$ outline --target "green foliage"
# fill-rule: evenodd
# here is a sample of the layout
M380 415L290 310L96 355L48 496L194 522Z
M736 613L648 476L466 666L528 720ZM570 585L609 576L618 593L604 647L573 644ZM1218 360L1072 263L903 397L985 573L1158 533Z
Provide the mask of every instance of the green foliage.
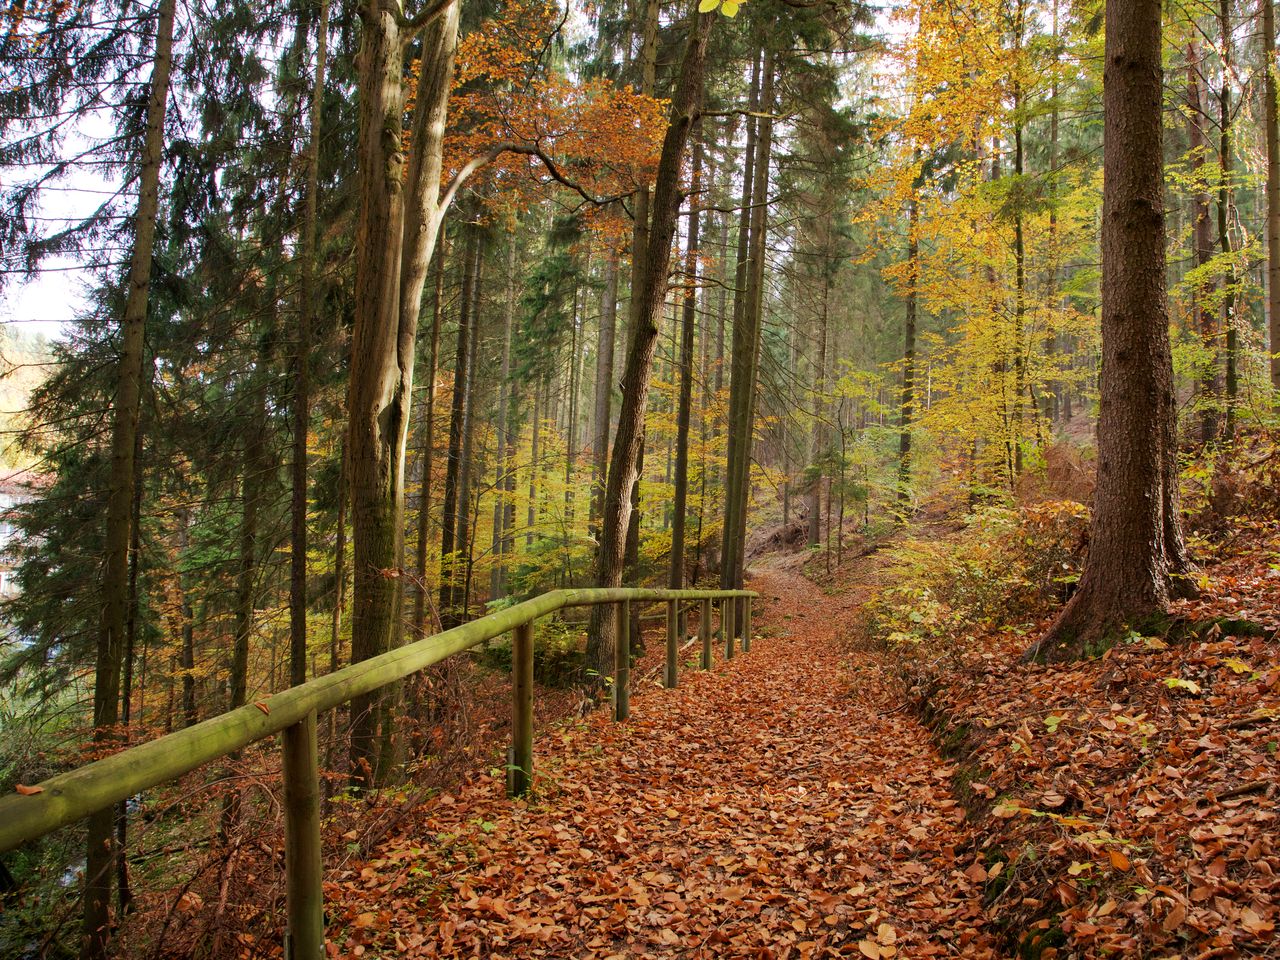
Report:
M580 679L584 654L582 630L579 625L566 622L559 617L547 617L535 622L534 641L534 675L537 682L549 686L567 685ZM475 655L481 664L490 669L510 674L512 659L511 638L505 635L477 649Z
M866 606L873 633L894 645L922 645L943 652L967 636L1012 627L1041 615L1049 606L1064 599L1079 574L1081 544L1087 521L1086 508L1072 501L1048 501L1017 512L1007 507L986 507L967 518L967 528L960 537L911 540L893 549L888 578L894 585L884 590Z

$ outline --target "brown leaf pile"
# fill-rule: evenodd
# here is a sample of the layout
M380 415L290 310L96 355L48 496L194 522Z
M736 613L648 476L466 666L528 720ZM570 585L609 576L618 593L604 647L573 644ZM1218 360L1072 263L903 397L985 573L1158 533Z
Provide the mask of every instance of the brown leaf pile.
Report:
M981 900L987 876L959 804L949 791L954 769L941 760L919 723L904 709L885 710L888 692L879 669L871 669L839 644L840 626L850 613L847 601L825 597L800 577L775 573L752 584L769 597L756 620L762 635L752 652L708 674L685 671L679 690L646 692L636 699L632 721L616 726L599 712L581 724L540 732L536 747L537 794L529 803L507 801L498 776L476 777L453 795L434 799L409 829L387 841L369 863L352 866L327 885L333 956L619 957L624 956L783 957L994 957Z
M1179 644L1135 636L1094 661L1047 667L1018 662L1027 639L989 639L985 651L938 671L915 670L916 694L926 698L937 736L959 763L966 802L985 832L986 864L999 863L987 881L988 910L1014 944L1031 956L1245 957L1274 955L1280 900L1280 818L1277 812L1280 676L1274 639L1235 637L1216 627L1198 642ZM1252 540L1205 571L1206 596L1180 609L1193 617L1244 617L1274 625L1274 547Z

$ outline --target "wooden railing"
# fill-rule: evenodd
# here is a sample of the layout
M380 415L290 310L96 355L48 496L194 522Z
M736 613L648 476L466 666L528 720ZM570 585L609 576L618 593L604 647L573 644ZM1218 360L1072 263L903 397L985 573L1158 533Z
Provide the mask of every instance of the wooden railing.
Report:
M522 796L531 786L533 765L533 624L538 618L568 607L615 604L617 629L612 694L614 720L626 720L630 711L630 604L666 601L668 623L664 677L665 687L677 686L680 602L700 602L700 666L709 670L712 663L712 603L719 600L725 658L733 658L738 635L744 652L750 650L752 591L613 588L552 591L482 618L350 666L147 743L141 744L43 781L35 792L0 798L0 854L65 826L277 733L283 733L283 762L287 904L286 956L294 960L321 960L324 955L320 789L316 728L318 714L393 683L460 652L511 632L513 724L507 786L511 796ZM743 629L735 629L734 610L742 599Z

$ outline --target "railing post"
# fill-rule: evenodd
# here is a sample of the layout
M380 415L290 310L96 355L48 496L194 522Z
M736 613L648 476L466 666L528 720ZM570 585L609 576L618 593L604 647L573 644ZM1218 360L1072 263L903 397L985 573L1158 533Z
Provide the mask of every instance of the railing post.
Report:
M699 635L701 642L701 652L700 665L702 670L710 670L712 665L712 628L711 624L713 604L711 599L702 599L701 604L701 611L699 627Z
M735 618L737 598L733 597L726 597L721 603L721 624L724 642L724 655L726 660L732 660L735 654Z
M679 600L668 600L667 611L667 628L666 653L664 684L667 689L675 688L678 683L678 666L677 662L679 638Z
M630 684L630 639L629 635L630 615L630 600L622 600L617 603L616 610L615 653L613 699L615 721L625 721L629 716Z
M524 796L531 788L533 769L533 667L534 663L533 622L517 625L512 634L512 743L508 769L508 795L512 797Z
M320 822L320 796L316 733L316 715L313 710L297 723L283 730L283 769L285 804L285 828L287 931L286 957L290 960L323 960L325 951L322 883L323 873Z
M752 639L752 597L745 597L743 603L742 652L746 653L750 651Z

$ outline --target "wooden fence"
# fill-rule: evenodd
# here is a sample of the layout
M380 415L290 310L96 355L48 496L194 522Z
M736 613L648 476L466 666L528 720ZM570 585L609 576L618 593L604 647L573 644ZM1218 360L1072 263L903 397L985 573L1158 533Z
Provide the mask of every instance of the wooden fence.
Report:
M752 591L613 588L552 591L498 612L366 660L160 738L127 749L44 781L35 792L0 798L0 854L65 826L277 733L283 733L283 762L287 906L286 956L294 960L322 960L324 953L320 787L316 731L318 714L389 685L454 655L511 632L513 725L507 784L511 796L525 795L533 780L533 625L537 619L568 607L615 604L617 633L612 691L614 720L626 720L630 711L630 604L666 602L668 629L663 683L669 688L678 684L679 604L691 600L701 604L699 631L701 668L712 667L712 602L719 601L726 659L734 657L736 637L740 636L744 653L750 649ZM734 625L735 601L742 600L743 620L740 631Z

